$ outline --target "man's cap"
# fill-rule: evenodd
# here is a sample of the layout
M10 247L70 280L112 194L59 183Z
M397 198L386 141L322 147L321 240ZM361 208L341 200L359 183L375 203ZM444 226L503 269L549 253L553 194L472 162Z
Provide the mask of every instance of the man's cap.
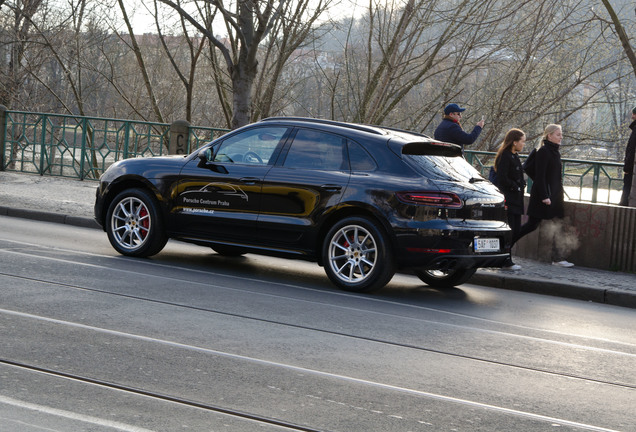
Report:
M452 103L450 104L448 104L444 109L444 114L447 115L454 112L462 112L466 110L465 108L461 108L458 104Z
M635 114L636 114L636 107L635 107L632 109L632 113Z

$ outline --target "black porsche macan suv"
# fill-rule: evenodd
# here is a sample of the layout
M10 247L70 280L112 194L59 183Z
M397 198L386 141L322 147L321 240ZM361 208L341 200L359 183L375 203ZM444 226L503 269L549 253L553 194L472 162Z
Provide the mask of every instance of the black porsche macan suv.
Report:
M140 257L150 256L161 251L169 238L211 247L217 253L230 256L254 253L317 261L335 285L349 291L370 291L385 286L398 269L412 269L420 279L431 286L450 287L466 282L479 267L500 267L509 253L511 236L503 196L464 159L458 146L435 141L421 134L378 127L302 118L270 118L228 133L189 155L128 159L113 164L101 177L95 204L95 218L106 232L113 247L121 254Z

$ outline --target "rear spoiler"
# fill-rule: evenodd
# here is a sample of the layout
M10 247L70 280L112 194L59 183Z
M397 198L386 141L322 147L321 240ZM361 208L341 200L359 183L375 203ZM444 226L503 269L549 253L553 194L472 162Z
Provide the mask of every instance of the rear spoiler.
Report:
M389 146L393 152L399 155L418 155L441 156L446 156L453 157L462 156L462 148L458 145L449 143L430 140L432 141L410 142L405 144L391 140Z

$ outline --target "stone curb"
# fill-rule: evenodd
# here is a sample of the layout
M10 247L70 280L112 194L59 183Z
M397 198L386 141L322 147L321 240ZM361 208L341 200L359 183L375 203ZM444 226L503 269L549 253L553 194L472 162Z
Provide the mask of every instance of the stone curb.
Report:
M537 278L538 279L531 279L515 275L500 275L487 272L478 271L468 282L471 283L498 288L517 291L568 298L630 308L636 308L636 293L632 291L619 289L608 289L595 287L583 284Z
M43 211L28 209L24 209L0 206L0 215L49 222L64 224L86 228L101 229L101 228L93 218L77 216L73 216Z

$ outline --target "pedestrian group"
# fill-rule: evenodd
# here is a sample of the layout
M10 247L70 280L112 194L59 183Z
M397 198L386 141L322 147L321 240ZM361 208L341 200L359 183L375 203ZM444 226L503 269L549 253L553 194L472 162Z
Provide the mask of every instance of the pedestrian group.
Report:
M496 185L504 195L508 211L508 223L512 232L512 247L520 238L537 229L543 220L554 220L562 226L564 215L564 190L562 180L562 166L560 148L563 137L562 126L555 124L550 124L545 128L540 147L528 157L526 164L531 163L532 168L526 166L525 171L519 156L526 142L526 135L521 129L513 128L508 131L496 154L494 168L496 175ZM443 120L434 133L435 139L460 145L463 152L464 146L474 143L484 127L484 117L476 124L471 133L464 132L460 122L464 109L455 103L445 106ZM634 153L636 149L636 107L632 116L630 144L626 154L625 177L625 186L631 186L631 177L627 180L628 171L633 176ZM555 234L552 238L552 265L569 268L575 265L566 260ZM524 191L526 184L524 177L524 171L528 174L532 170L532 183L527 211L528 221L522 225L521 220L524 213ZM520 270L521 266L514 263L511 256L501 269L508 270ZM627 159L631 154L631 163L628 167Z

